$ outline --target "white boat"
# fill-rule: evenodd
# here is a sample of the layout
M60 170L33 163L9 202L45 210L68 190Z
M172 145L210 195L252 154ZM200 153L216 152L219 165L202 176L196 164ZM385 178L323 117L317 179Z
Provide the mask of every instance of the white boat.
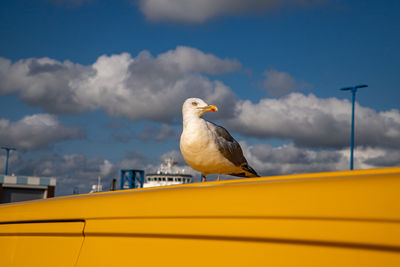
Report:
M143 188L162 186L173 185L181 184L192 183L192 178L193 178L191 174L186 174L184 169L176 166L177 162L175 162L171 159L167 159L159 168L156 173L152 173L146 174L145 181Z

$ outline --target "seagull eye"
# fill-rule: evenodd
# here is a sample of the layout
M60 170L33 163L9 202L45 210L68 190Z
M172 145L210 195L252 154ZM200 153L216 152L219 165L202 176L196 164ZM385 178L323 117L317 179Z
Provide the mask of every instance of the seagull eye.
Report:
M193 107L194 106L197 106L199 104L196 102L192 102Z

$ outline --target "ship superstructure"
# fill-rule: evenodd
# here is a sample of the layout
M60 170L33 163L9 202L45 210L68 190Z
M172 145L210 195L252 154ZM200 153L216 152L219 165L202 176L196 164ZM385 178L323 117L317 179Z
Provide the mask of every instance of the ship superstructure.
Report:
M185 173L185 168L180 168L176 166L177 162L176 162L171 159L167 159L159 168L156 173L152 173L146 174L145 182L143 186L144 188L171 185L184 184L192 182L192 175Z

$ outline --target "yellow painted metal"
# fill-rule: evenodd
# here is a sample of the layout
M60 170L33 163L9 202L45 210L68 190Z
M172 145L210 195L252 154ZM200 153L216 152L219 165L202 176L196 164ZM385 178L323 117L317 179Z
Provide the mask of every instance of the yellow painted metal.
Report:
M122 266L140 265L153 266L202 266L206 265L217 266L261 266L265 265L282 266L397 266L400 262L399 248L400 234L398 225L391 224L356 222L312 220L254 219L221 219L169 218L167 219L132 219L110 220L91 220L86 227L86 238L78 266L88 266L91 262L95 266L109 266L117 262ZM137 255L132 262L126 258L117 260L112 257L92 258L96 251L106 251L112 255Z
M399 254L374 250L352 249L330 246L311 246L292 243L266 242L238 242L230 240L216 240L198 239L150 238L144 237L130 238L114 236L106 238L100 236L86 239L79 260L77 267L91 266L204 266L332 266L400 266ZM100 258L94 255L99 255L99 251L103 252Z
M0 224L0 266L27 266L31 267L58 266L74 266L78 258L79 253L83 240L83 234L84 222L62 222L52 223L39 222L35 223L24 223Z
M45 220L49 221L66 220L85 220L84 236L77 266L195 266L203 265L220 266L339 266L400 266L400 167L380 169L295 175L235 180L143 189L139 189L65 197L46 200L0 205L0 226L14 227L6 222ZM5 236L0 236L0 248L3 241Z

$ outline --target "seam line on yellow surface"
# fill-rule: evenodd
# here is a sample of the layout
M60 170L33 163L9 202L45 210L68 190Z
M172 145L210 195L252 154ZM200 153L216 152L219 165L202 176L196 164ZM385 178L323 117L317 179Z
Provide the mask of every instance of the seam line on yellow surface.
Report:
M192 235L170 234L155 234L131 233L127 234L121 233L103 233L93 232L91 233L86 233L86 237L110 237L151 238L174 239L188 239L203 240L226 241L266 243L271 243L288 244L299 245L316 246L331 247L351 249L376 250L390 252L400 253L400 247L396 246L392 246L376 244L355 243L349 242L341 242L317 240L286 239L274 238L265 238L229 236L201 235Z

